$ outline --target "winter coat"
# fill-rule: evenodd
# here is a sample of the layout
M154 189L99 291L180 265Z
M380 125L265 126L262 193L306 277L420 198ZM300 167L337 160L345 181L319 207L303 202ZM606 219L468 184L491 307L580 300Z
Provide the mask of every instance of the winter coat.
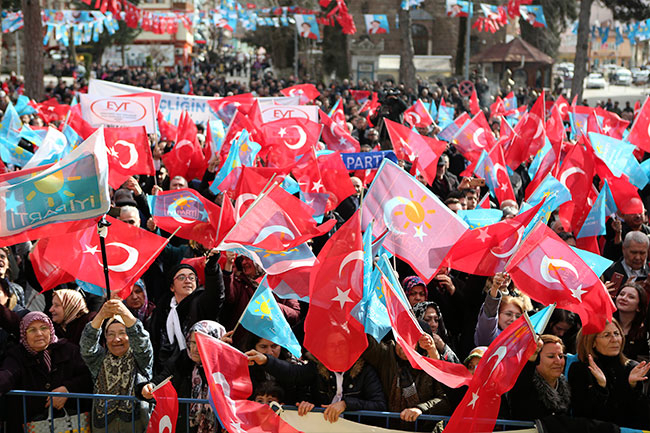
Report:
M557 394L550 391L550 387L539 381L545 380L536 374L536 364L532 362L527 362L520 374L513 388L508 392L507 396L511 413L509 417L519 420L531 420L540 419L550 415L568 415L570 410L571 393L567 379L562 375L558 380Z

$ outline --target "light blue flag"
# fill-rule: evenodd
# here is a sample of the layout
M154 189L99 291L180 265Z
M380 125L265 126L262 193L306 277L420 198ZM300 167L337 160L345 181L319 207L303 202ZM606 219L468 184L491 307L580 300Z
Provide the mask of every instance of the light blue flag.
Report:
M296 194L300 192L300 188L298 183L294 178L290 176L286 176L280 186L286 191L290 194L292 195Z
M81 280L77 280L75 281L79 288L88 293L103 297L106 296L104 288Z
M457 212L458 216L467 222L470 229L474 229L484 227L500 221L503 216L503 212L499 209L489 209L477 208L472 210L460 210Z
M448 126L454 122L455 108L450 106L440 106L438 109L438 113L437 122L439 127L443 130Z
M0 123L0 144L3 147L8 146L17 145L20 140L20 131L23 125L21 120L12 103L10 102L7 107L1 122Z
M438 110L436 104L434 100L432 100L428 105L428 107L425 103L425 105L427 108L432 119L436 119L438 114Z
M381 281L381 274L378 269L374 269L369 280L368 288L367 289L364 278L364 290L362 299L351 311L351 315L364 325L366 333L373 336L377 341L381 341L391 329L391 325L387 310L385 298Z
M391 264L390 264L388 256L383 254L379 258L376 265L381 271L391 285L395 288L395 292L402 298L406 305L410 305L409 304L408 300L403 290L401 285L397 279L396 272Z
M544 146L539 150L528 168L528 172L530 179L534 178L536 173L539 168L542 161L546 155L552 148L550 141L546 137Z
M589 132L588 134L590 143L595 153L609 168L616 177L620 177L624 172L626 175L629 170L629 159L636 159L633 154L636 146L614 138L605 135Z
M249 132L244 129L237 140L233 142L227 158L210 187L210 191L217 195L220 192L218 187L229 174L237 167L248 166L250 167L254 165L256 155L261 150L261 146L257 143L250 140Z
M56 162L64 157L69 151L68 143L64 134L56 129L51 127L49 127L47 131L47 135L34 155L24 167L25 168L30 168Z
M218 154L221 150L226 134L223 123L220 119L213 119L209 121L211 140L210 144L213 154Z
M372 226L373 224L371 220L362 236L362 243L364 255L363 287L364 293L364 297L366 292L370 290L371 280L371 275L373 271L374 258L373 253L372 243L373 239L372 232Z
M20 95L16 102L15 109L19 116L27 115L36 113L36 111L33 107L28 104L29 98L24 95Z
M560 182L550 174L548 174L539 186L534 191L527 200L528 204L535 207L545 196L547 199L547 204L551 203L554 207L550 210L553 211L562 204L572 199L570 191Z
M573 247L570 247L592 270L599 278L603 272L613 264L614 262L601 256L588 251Z
M543 334L547 324L556 306L555 304L551 304L538 312L529 318L534 330L538 334Z
M291 329L268 285L265 277L264 277L249 302L247 307L242 316L240 322L247 330L261 337L271 341L285 348L297 358L301 357L301 347Z
M599 193L597 198L589 212L577 236L579 238L603 235L606 233L606 218L616 213L617 207L607 181L605 179L603 187Z
M32 130L27 124L24 124L20 131L19 137L35 145L40 147L42 142L47 134L47 129Z

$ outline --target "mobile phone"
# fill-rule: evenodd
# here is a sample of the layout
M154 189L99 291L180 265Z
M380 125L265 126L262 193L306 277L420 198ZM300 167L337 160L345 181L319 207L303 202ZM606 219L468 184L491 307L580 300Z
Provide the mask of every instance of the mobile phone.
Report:
M612 297L616 297L618 294L625 278L623 274L616 272L612 275L612 277L610 281L614 284L613 289L614 287L614 293L613 291Z
M481 178L474 178L470 180L470 187L474 188L478 187L482 187L485 186L485 179Z

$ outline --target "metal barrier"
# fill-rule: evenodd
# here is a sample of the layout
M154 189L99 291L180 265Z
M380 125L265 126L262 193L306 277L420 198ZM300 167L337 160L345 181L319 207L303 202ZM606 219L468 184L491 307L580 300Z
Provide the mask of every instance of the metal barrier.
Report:
M109 400L124 400L132 402L132 418L131 422L132 432L136 433L135 416L134 408L142 401L133 396L74 393L62 393L39 391L14 390L8 393L9 395L22 397L23 405L23 424L27 424L26 407L26 398L31 397L63 397L76 399L77 415L78 424L81 424L81 400L104 400L105 426L108 426L108 414L107 408ZM383 420L385 427L390 429L390 419L400 420L400 413L394 412L362 411L349 411L342 414L345 419L361 422L361 417ZM535 426L534 422L496 419L495 430L500 429L504 431L508 428L530 428ZM209 400L201 399L178 398L179 405L184 405L186 427L186 431L190 431L189 418L190 405L195 403L210 404ZM427 421L437 422L441 420L446 422L451 417L445 416L422 414L415 422L412 431L418 431L419 423ZM286 410L297 410L296 406L281 406ZM50 417L53 417L53 410L50 398ZM49 423L51 433L55 433L53 424ZM321 412L325 409L315 408L314 411ZM92 415L89 422L92 424ZM380 423L372 423L377 426Z

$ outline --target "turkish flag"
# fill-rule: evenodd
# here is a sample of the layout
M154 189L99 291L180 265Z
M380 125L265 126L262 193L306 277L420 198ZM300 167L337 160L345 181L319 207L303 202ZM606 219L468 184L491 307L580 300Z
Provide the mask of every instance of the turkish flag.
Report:
M219 119L221 119L224 123L229 124L238 112L244 115L246 115L254 103L256 98L250 93L244 93L246 94L241 94L208 100L209 105Z
M321 110L319 110L320 121L323 126L321 139L328 147L331 150L339 151L345 153L359 152L360 150L359 142L355 138L351 136L346 126L342 126L334 121Z
M581 225L589 210L588 203L588 197L592 189L592 182L594 174L594 157L593 152L584 147L582 142L587 139L581 137L576 145L571 147L563 160L562 164L554 177L560 181L572 194L572 200L560 205L559 216L571 222L571 228L577 229Z
M149 140L144 126L136 127L104 128L105 141L107 148L107 153L109 169L109 185L117 190L131 175L136 174L155 175L155 171L152 154L149 145Z
M557 302L557 307L575 312L580 316L585 334L603 331L606 321L611 321L615 307L603 283L591 269L574 251L545 224L539 223L527 236L506 266L506 271L510 274L515 285L534 299L546 305Z
M545 115L544 92L542 92L529 112L519 121L515 127L516 135L508 147L504 148L506 160L510 168L515 169L531 155L535 154L545 145Z
M157 119L160 133L161 137L160 138L161 141L174 141L177 136L178 132L176 126L169 122L165 121L163 115L161 111L158 111L157 115Z
M348 197L356 193L348 172L342 160L339 151L334 153L318 156L317 161L318 167L322 178L324 190L322 192L331 194L329 200L335 208L340 203ZM318 191L309 191L313 193Z
M557 105L553 105L550 115L546 122L545 126L547 137L554 149L559 150L561 149L562 143L566 138L566 131L563 122L562 117Z
M29 105L36 109L37 112L46 124L56 121L61 121L65 119L67 115L70 110L70 105L64 104L60 104L56 98L51 98L41 103L36 103L30 102Z
M249 133L249 140L256 142L262 146L262 152L260 152L260 156L262 156L266 150L265 145L264 135L257 127L250 118L238 111L237 111L229 125L221 150L221 164L225 163L229 152L233 142L238 139L244 129Z
M300 98L299 100L301 105L307 104L315 99L320 96L320 93L314 85L309 83L296 85L279 90L285 96L290 96L288 97L299 96Z
M447 143L439 140L422 135L398 123L385 119L386 126L397 157L414 163L415 168L422 174L427 184L431 185L435 179L437 171L437 163L440 156L447 148Z
M536 350L535 334L526 316L522 316L505 329L490 345L481 359L473 376L463 399L456 408L445 428L445 433L492 432L496 422L501 402L501 396L512 388L526 363Z
M382 291L385 295L387 308L394 336L397 342L404 351L412 367L424 371L438 381L450 387L455 388L468 384L472 376L470 372L461 364L450 363L442 360L437 360L420 355L414 348L424 333L415 319L411 310L405 303L404 296L398 294L383 274L382 276Z
M481 110L478 99L477 92L475 86L472 89L472 93L469 100L470 111L472 115L476 115Z
M503 220L487 226L466 231L450 250L445 260L445 265L454 269L471 274L489 276L504 271L507 262L521 244L525 228L532 221L544 202L543 200L532 208L510 219Z
M148 268L166 245L168 240L140 228L128 224L107 215L107 220L111 223L105 240L111 292L115 293L124 300L131 292L132 286ZM99 237L96 226L92 226L86 229L60 236L52 236L49 242L45 244L37 243L36 248L40 250L38 255L48 262L61 268L78 279L105 288L105 283ZM39 265L34 263L35 268Z
M369 100L371 95L371 91L357 90L349 90L350 94L357 104L362 104ZM362 111L361 109L360 112Z
M220 422L229 433L298 433L298 431L279 417L268 405L247 400L252 393L253 389L249 373L247 356L230 345L198 331L196 337L197 346L210 392L210 399L216 409Z
M411 127L422 128L427 128L433 124L433 120L427 109L423 103L419 98L415 103L404 112L404 121L408 123Z
M166 380L155 389L152 393L156 402L154 410L150 417L147 429L147 433L174 433L178 416L178 400L177 393L170 380Z
M50 238L42 238L37 241L35 249L34 247L30 254L30 259L33 265L34 274L35 274L43 291L50 290L61 284L75 281L75 277L47 259L42 257L44 252L47 248ZM57 241L55 237L53 241Z
M187 112L183 112L179 121L178 132L175 145L171 151L162 155L162 161L169 171L170 178L177 176L183 176L188 182L196 178L201 179L207 167L207 163L204 152L197 140L197 128L193 121Z
M351 315L351 311L363 297L363 252L360 214L358 210L327 242L319 254L311 274L309 289L310 303L304 326L305 332L304 347L308 350L331 371L344 372L350 369L368 345L364 325Z
M452 143L465 158L472 162L477 161L480 155L483 150L489 151L495 145L496 141L484 113L480 111L455 134L453 138Z
M561 117L564 122L568 122L569 120L569 116L570 106L567 100L561 95L556 99L556 100L554 105L560 113Z
M490 105L490 116L493 117L501 116L505 115L506 109L505 111L505 106L503 100L500 96L497 96L495 102Z
M602 133L611 137L622 140L624 131L626 130L630 122L622 119L617 115L600 107L596 107L594 110L595 115L602 118L601 125L601 129Z
M312 216L313 209L277 185L253 204L229 232L223 242L228 243L235 243L275 252L294 248L312 238L328 232L336 222L332 219L318 227Z
M321 125L308 119L288 118L266 123L261 127L268 150L267 160L270 166L281 167L294 163L297 157L299 157L310 151L313 147L317 145L321 130Z
M627 139L630 143L634 144L645 151L650 153L650 97L648 97L637 114L635 110L635 119Z
M72 107L71 107L67 121L67 125L71 127L84 141L98 129L90 126L90 125L87 121L83 119L81 112L81 106L82 105L78 104Z

